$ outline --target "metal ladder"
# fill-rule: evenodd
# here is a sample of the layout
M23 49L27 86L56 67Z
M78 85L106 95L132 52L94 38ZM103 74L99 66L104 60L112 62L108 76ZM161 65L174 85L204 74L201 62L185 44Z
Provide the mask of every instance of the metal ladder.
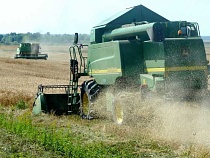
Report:
M87 57L84 57L82 54L82 50L83 46L87 46L89 45L75 44L69 48L70 58L70 73L69 88L67 92L68 96L68 114L70 114L73 112L73 108L78 105L80 104L80 98L78 101L78 87L80 86L78 83L80 76L86 76L87 74L86 72L87 68L86 63Z

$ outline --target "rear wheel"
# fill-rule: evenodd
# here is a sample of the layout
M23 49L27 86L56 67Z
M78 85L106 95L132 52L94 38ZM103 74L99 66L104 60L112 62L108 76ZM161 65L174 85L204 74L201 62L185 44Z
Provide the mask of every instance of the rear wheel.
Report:
M111 112L111 117L113 121L117 124L121 125L123 124L127 124L129 121L130 107L130 100L128 96L129 95L130 95L128 91L127 93L126 87L126 83L124 80L120 80L120 84L119 82L112 87L109 87L106 93L106 103L107 111Z
M129 96L126 95L128 95L127 93L129 92L117 92L119 93L115 94L113 104L113 108L112 112L113 120L116 124L123 125L121 124L126 124L130 123L130 119L132 114L131 113L131 108L130 110L131 104L131 100L129 100Z
M125 121L124 112L124 108L122 104L120 99L116 98L116 97L115 95L115 99L113 103L114 103L113 108L113 119L115 123L119 124L123 124Z

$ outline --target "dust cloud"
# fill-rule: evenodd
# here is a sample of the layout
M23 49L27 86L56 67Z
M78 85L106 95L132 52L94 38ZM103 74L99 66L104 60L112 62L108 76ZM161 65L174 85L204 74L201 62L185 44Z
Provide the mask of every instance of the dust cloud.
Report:
M153 131L155 131L157 136L165 139L170 140L178 141L184 143L190 143L210 145L210 138L209 134L210 128L210 109L205 106L202 106L202 103L198 104L194 103L189 104L187 103L178 103L180 102L173 103L167 102L157 107L154 107L154 113L158 120L159 118L159 124L155 125Z
M166 101L159 98L153 98L146 102L142 102L140 98L140 93L122 92L120 98L121 102L123 106L126 110L124 111L125 117L128 120L127 123L130 127L134 127L140 131L144 131L150 134L154 138L169 141L178 142L184 144L193 144L209 146L210 148L210 134L209 136L210 128L210 111L209 102L205 101L197 103L195 102L184 102ZM106 112L106 98L104 94L98 97L95 103L94 107L98 113L97 113L99 117L107 118L111 120L112 116L112 112Z

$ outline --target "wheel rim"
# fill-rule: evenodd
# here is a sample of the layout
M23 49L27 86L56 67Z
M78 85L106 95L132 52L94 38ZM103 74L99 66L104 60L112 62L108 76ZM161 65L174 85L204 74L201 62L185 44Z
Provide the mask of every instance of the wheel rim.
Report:
M83 99L82 106L82 114L87 115L88 115L89 111L89 101L88 97L86 93L84 93L83 97L82 101Z
M114 112L115 116L115 119L118 124L122 124L123 122L123 108L119 101L116 101L115 104L114 108L116 108L114 110L115 114Z
M106 105L107 111L112 112L114 103L114 95L112 93L108 92L106 94Z

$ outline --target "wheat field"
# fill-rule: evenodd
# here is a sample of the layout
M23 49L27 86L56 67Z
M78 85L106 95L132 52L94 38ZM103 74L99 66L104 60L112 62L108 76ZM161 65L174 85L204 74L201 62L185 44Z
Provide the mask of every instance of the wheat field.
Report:
M55 46L50 47L53 53L45 51L49 56L48 60L35 60L17 59L13 59L16 52L16 46L0 46L0 82L1 80L0 89L0 98L10 99L8 97L16 96L20 94L24 94L28 98L34 98L35 94L36 94L38 85L41 84L46 85L50 84L54 85L61 84L68 84L69 80L69 60L68 47L62 46L64 47L53 47ZM49 47L47 45L46 50L49 50Z
M91 126L83 127L78 125L78 121L74 119L70 116L72 127L75 122L74 130L81 130L92 139L114 142L121 141L127 141L131 138L139 139L141 137L145 135L151 134L150 137L161 142L164 141L168 141L177 152L183 152L183 150L188 149L195 154L199 155L198 149L199 150L205 146L205 150L210 144L210 138L208 135L210 119L210 110L208 109L189 108L189 106L183 107L167 105L160 106L158 102L148 106L143 106L139 109L141 112L139 120L133 120L134 122L138 122L139 126L132 127L124 126L119 127L115 125L109 120L98 120L92 123ZM32 106L37 90L39 84L48 85L60 85L69 84L69 51L68 53L69 46L42 46L42 53L46 53L49 57L48 60L37 60L15 59L13 58L16 52L17 46L0 46L0 100L2 105L11 105L21 98L27 101ZM45 120L45 122L57 122L57 126L65 126L69 123L69 118L57 118L53 116L49 117L46 114L41 117L37 117L35 121L39 122ZM132 100L131 104L138 105L135 95L128 100ZM207 43L206 48L207 55L210 53L210 47ZM103 105L103 98L95 103L99 105ZM192 143L199 144L198 147L191 148ZM208 55L208 59L210 60L210 55ZM116 135L113 139L112 135ZM80 119L79 124L82 123ZM84 123L88 125L88 122Z

